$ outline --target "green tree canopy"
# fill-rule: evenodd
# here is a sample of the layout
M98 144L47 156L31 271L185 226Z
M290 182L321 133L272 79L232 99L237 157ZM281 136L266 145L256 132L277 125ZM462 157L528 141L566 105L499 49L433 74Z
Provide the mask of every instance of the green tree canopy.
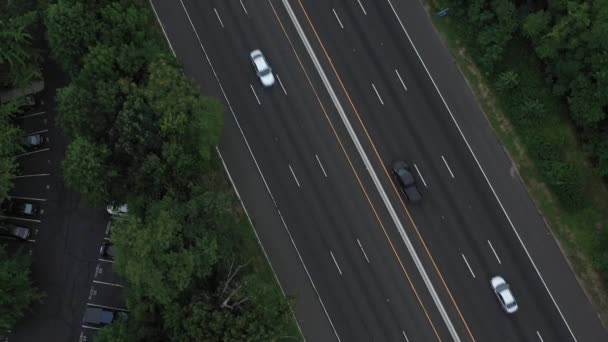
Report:
M42 300L43 294L34 287L30 278L30 268L31 260L29 256L24 254L19 253L15 255L9 256L5 249L5 245L0 245L0 330L4 331L12 329L18 320L24 316L31 305Z

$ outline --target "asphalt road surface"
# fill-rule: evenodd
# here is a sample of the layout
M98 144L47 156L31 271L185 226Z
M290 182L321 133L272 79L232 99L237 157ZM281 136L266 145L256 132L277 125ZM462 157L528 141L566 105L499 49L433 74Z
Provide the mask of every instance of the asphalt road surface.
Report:
M607 341L608 336L521 183L516 171L495 139L483 115L446 49L441 45L421 4L417 1L381 0L316 1L306 0L215 0L207 1L186 0L172 2L152 1L160 24L184 72L200 85L203 93L218 97L226 104L226 124L219 150L284 291L296 296L295 315L305 338L310 341L419 341L442 340L499 341ZM392 161L403 159L413 166L424 199L418 206L407 204L396 188L389 172ZM512 316L502 312L488 282L493 275L501 275L510 283L521 309ZM261 49L271 64L277 81L273 88L263 88L255 76L248 55L252 49Z

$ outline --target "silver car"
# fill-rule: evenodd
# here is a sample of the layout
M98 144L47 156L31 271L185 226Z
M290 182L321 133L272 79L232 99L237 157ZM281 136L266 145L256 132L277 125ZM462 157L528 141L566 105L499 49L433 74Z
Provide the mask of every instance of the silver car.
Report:
M275 80L272 70L264 56L260 50L256 49L251 52L250 55L251 61L258 77L259 77L261 82L265 87L269 87L274 84Z
M496 276L491 279L491 284L492 288L498 299L504 311L510 314L514 313L518 310L518 306L515 299L510 287L503 278L499 276Z

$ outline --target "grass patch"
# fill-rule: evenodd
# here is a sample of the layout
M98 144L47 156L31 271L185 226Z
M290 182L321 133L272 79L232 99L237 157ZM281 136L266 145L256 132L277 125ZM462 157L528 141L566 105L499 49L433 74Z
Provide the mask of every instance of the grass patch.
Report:
M606 229L608 221L608 192L604 181L589 162L588 156L578 142L573 126L567 117L565 100L553 96L548 89L537 89L548 112L560 114L551 116L547 125L560 133L554 135L560 139L559 160L576 170L582 180L580 194L584 202L578 207L566 208L546 182L547 176L540 171L542 161L530 154L530 140L537 131L523 127L514 117L517 113L517 105L512 101L521 101L520 97L498 91L491 76L484 75L475 62L475 53L471 51L470 35L466 31L465 24L450 17L436 17L434 14L439 7L435 0L429 0L425 6L445 45L449 48L468 84L473 91L498 138L506 148L533 200L559 244L578 280L591 302L595 304L598 310L603 324L608 326L608 289L598 265L599 261L594 262L594 256L598 251L598 234ZM542 66L525 42L515 40L507 49L506 56L513 54L516 58L505 57L506 65L501 65L500 70L515 70L520 73L525 73L526 80L534 86L546 88L543 77Z

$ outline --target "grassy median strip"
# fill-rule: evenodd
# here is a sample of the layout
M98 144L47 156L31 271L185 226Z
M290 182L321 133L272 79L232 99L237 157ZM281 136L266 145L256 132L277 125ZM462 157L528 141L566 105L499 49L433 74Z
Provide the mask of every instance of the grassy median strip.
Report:
M578 141L576 132L567 114L567 106L564 98L553 95L546 85L542 62L535 55L528 41L516 34L506 45L498 66L491 73L481 66L479 48L474 41L465 18L456 15L436 16L443 7L436 1L430 0L426 8L436 27L482 107L500 141L506 148L530 194L557 240L590 300L596 305L602 318L608 317L608 297L605 283L606 273L602 260L605 243L599 233L605 228L608 221L608 193L604 182L589 160L589 156Z

